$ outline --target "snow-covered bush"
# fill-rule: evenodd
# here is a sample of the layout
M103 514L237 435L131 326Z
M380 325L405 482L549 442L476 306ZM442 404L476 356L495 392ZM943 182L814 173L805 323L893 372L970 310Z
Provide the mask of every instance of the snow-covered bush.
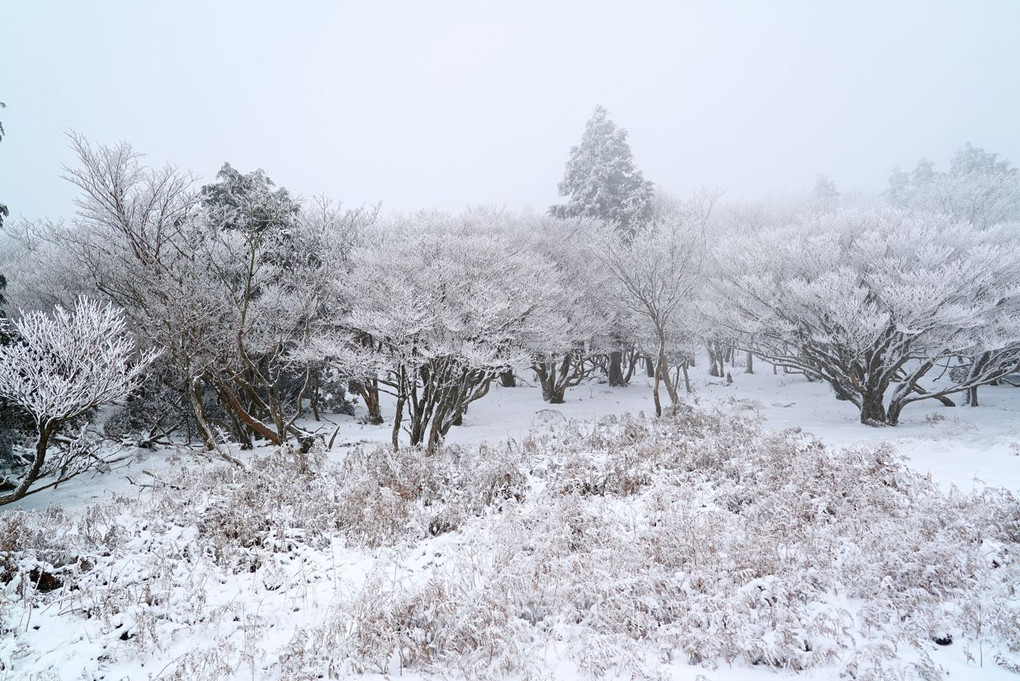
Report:
M5 549L0 607L7 625L31 620L49 628L66 619L104 651L94 670L156 660L179 678L344 678L358 672L392 674L408 671L455 678L542 677L549 654L596 677L616 674L653 679L676 664L763 666L779 669L835 668L856 679L939 679L936 648L952 641L945 654L964 656L972 648L1009 666L1020 654L1015 586L1020 578L1020 502L1008 491L944 492L906 467L887 446L833 450L792 431L773 432L734 417L682 410L666 419L614 418L595 424L574 423L497 448L466 450L440 447L431 457L409 449L355 453L343 466L330 466L317 450L310 457L290 449L257 460L247 469L224 465L196 470L174 469L152 480L150 493L93 507L84 513L10 513L0 517L0 547ZM0 644L0 662L35 639L18 626ZM456 520L436 536L437 518Z
M454 530L491 507L499 507L506 500L522 501L527 493L527 481L520 452L505 448L483 448L468 450L457 447L442 447L430 455L419 449L409 448L396 451L381 447L370 450L357 450L347 456L339 473L335 492L340 530L353 541L368 546L384 545L406 540L419 540Z
M536 663L528 660L529 627L514 606L473 570L451 571L419 581L407 578L393 578L392 567L384 564L369 576L362 588L338 608L330 621L308 633L301 630L290 643L281 670L288 676L303 674L315 679L321 675L324 653L331 659L328 669L332 678L342 678L350 673L400 674L406 669L422 670L444 676L454 673L465 679L493 679L536 668ZM482 568L490 575L493 568L491 564Z
M592 673L652 674L659 663L676 660L714 667L721 663L800 669L835 664L856 678L938 678L929 654L938 641L980 641L1008 656L1020 652L1013 629L1019 613L1011 594L1020 569L1012 557L1017 541L1018 500L1003 491L988 496L940 493L932 483L907 469L887 447L832 450L792 432L766 433L753 423L688 412L657 424L627 418L525 442L541 491L526 504L509 506L465 527L455 556L412 578L391 565L352 601L336 608L332 620L299 636L294 648L306 672L394 671L410 666L433 672L457 670L466 677L511 670L526 673L545 641L560 641L577 665ZM607 460L624 460L623 473L606 473ZM475 605L491 596L484 609L493 616L479 621ZM457 659L473 666L459 670Z
M34 456L28 470L24 471L8 493L0 495L0 505L11 503L29 494L32 485L45 475L56 472L58 483L98 463L88 450L71 448L56 462L47 467L47 454L52 440L71 422L99 406L123 399L137 387L155 354L151 352L136 358L134 342L127 332L122 311L82 298L72 311L57 306L52 315L30 311L14 321L15 341L0 347L0 396L26 412L34 422L37 433Z

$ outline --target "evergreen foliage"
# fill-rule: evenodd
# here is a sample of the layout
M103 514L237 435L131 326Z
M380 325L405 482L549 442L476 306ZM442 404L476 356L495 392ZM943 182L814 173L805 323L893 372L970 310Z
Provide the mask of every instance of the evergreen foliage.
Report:
M563 179L558 186L560 195L568 198L567 203L551 206L550 213L557 217L585 217L601 219L613 224L624 234L632 235L642 223L650 218L652 209L653 183L646 181L634 162L627 138L627 131L611 121L605 108L598 106L588 122L580 144L571 148Z

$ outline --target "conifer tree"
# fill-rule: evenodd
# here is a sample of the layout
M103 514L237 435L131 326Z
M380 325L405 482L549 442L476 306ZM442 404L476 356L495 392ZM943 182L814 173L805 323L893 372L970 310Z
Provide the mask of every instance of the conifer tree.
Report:
M558 186L560 195L568 198L567 203L551 206L550 213L557 217L585 217L601 219L613 224L625 235L633 235L641 223L650 217L652 207L653 183L645 180L640 170L635 166L627 138L627 131L611 121L605 108L597 106L587 125L580 144L571 148L563 179Z
M571 148L563 179L558 186L560 195L569 198L566 203L552 206L549 211L553 216L563 218L584 217L602 220L613 225L626 241L631 241L642 224L651 218L652 211L653 183L645 180L640 170L635 166L627 138L627 131L610 120L605 107L597 106L585 129L580 144ZM610 385L620 387L628 384L628 377L624 374L622 365L624 344L621 328L612 333L618 346L609 353L607 370Z

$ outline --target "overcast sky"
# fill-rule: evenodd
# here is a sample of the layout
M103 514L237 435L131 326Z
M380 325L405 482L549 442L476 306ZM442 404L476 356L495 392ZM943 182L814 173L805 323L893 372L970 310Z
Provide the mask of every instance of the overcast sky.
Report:
M0 197L17 217L70 216L73 191L58 175L71 158L64 132L74 129L98 144L127 140L155 166L170 162L209 182L225 160L244 172L261 167L278 183L301 195L325 194L351 205L380 202L388 209L447 208L492 203L543 210L554 201L564 163L596 104L604 105L616 123L628 129L637 164L661 188L680 195L700 186L722 187L730 198L809 190L817 173L829 174L842 190L880 191L894 165L911 166L923 156L942 164L966 141L1020 161L1020 1L744 2L298 2L211 1L136 2L4 0L0 46L0 118L8 134L0 146Z

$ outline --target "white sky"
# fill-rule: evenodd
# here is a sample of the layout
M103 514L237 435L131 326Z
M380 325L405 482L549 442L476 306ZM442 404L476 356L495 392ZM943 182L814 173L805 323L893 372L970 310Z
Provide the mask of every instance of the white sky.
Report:
M809 189L819 171L833 177L842 191L881 191L893 166L910 166L926 155L941 166L966 140L1020 162L1020 1L730 2L270 2L212 0L171 2L0 0L0 99L9 105L0 114L8 135L0 145L0 198L16 217L70 216L72 188L58 177L71 158L64 132L73 128L94 142L128 141L153 164L173 163L209 182L225 160L244 172L261 167L279 184L303 195L323 193L351 205L381 201L386 209L447 208L492 203L543 210L553 201L566 158L596 103L607 107L614 122L628 129L637 164L661 189L681 194L704 185L726 189L730 198Z

